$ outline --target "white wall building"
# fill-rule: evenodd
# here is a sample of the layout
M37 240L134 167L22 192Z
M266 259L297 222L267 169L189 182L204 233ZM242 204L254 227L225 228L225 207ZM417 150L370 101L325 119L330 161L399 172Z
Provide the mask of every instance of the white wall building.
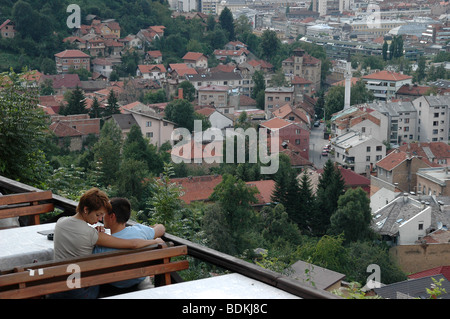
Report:
M348 168L359 174L365 174L369 173L375 163L381 159L386 153L386 146L380 141L370 136L361 134L360 132L350 131L345 134L337 137L331 140L334 150L334 160L345 168Z

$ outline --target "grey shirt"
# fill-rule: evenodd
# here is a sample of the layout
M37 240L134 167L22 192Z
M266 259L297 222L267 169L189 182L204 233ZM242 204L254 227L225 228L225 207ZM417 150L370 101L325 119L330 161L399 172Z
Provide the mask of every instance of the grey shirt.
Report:
M60 259L83 256L92 254L93 249L98 239L98 234L97 230L89 226L85 221L72 217L62 217L56 222L54 233L54 260Z

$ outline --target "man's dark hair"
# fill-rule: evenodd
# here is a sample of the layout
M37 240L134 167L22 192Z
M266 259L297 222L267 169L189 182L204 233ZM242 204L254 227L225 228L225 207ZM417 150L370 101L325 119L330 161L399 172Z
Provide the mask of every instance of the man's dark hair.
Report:
M129 220L131 212L131 205L129 200L125 198L112 198L110 201L112 208L111 213L115 213L117 222L122 224L127 222Z

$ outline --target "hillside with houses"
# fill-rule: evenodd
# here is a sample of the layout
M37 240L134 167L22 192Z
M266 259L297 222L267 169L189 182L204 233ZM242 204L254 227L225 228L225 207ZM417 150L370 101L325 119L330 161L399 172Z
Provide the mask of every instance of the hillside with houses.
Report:
M228 254L240 256L275 271L293 272L297 279L305 277L305 261L330 274L316 279L324 290L333 291L357 281L363 294L389 298L424 297L432 275L440 277L443 287L450 287L448 272L450 188L450 42L447 2L423 1L422 6L395 1L378 3L379 25L367 29L372 2L360 0L252 4L246 1L169 1L164 3L147 1L133 22L105 7L84 6L80 27L69 29L60 21L52 25L53 35L28 31L17 14L21 11L39 15L43 20L53 15L23 0L0 14L0 42L1 92L15 92L5 99L4 108L18 99L20 90L28 91L42 122L33 130L45 132L31 147L34 164L8 170L20 160L8 155L0 156L0 175L40 186L77 201L83 189L94 186L105 189L110 196L130 197L136 222L155 223L158 191L169 195L173 214L166 221L169 231ZM250 131L266 132L269 163L260 152L253 160ZM381 266L381 287L365 286L370 263ZM242 143L225 152L221 135ZM419 292L410 292L401 284L415 280ZM4 124L0 121L0 146L7 144ZM277 159L277 171L272 174L261 173ZM20 66L9 61L20 52ZM129 7L130 12L139 11L138 1ZM178 133L180 128L188 132L182 139Z

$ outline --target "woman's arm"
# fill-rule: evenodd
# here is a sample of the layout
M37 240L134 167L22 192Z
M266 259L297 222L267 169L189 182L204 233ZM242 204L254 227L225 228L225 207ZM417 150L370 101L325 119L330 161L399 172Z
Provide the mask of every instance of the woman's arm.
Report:
M155 244L161 243L165 242L159 238L153 240L135 239L123 239L112 236L102 232L98 232L98 239L95 245L102 246L111 248L122 249L135 249L144 247Z

